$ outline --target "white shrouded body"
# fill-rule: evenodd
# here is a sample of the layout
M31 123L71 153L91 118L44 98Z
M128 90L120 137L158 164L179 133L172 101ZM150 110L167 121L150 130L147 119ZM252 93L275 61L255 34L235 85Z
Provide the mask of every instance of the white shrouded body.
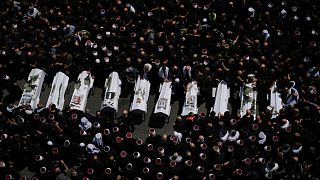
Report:
M217 88L216 87L216 92L214 105L212 109L210 110L215 112L216 116L218 116L218 113L224 114L227 110L228 112L228 103L230 96L230 89L227 85L227 82L223 80L219 83L219 84Z
M180 115L184 116L188 115L191 112L195 113L193 114L198 114L197 97L199 91L198 89L197 82L193 81L187 85L187 92L186 92L184 104L182 110L182 114Z
M105 89L106 89L103 102L102 101L101 109L108 107L114 109L117 113L118 109L118 104L119 98L121 94L121 81L117 72L112 72L106 80L105 83Z
M160 94L155 107L154 113L162 113L168 115L166 116L170 116L171 107L170 103L171 101L171 97L172 91L171 82L165 82L160 85Z
M65 99L64 98L65 92L67 88L68 84L69 78L68 76L61 72L57 72L53 80L51 89L48 100L46 106L47 107L51 106L49 105L51 104L55 104L58 109L61 110L63 109Z
M130 107L130 111L136 110L140 110L146 112L147 112L147 104L149 96L150 90L150 83L149 81L145 79L141 79L139 75L138 78L135 83L134 92L134 97Z
M44 71L36 68L34 69L32 69L29 75L28 80L28 81L25 86L19 104L19 106L24 105L31 105L31 108L34 109L36 108L40 100L40 97L41 91L45 76L46 75Z
M75 87L71 100L70 104L70 108L72 109L79 110L85 112L87 101L89 94L90 90L93 86L94 80L91 75L91 73L87 71L83 71L83 72L79 74L78 79L79 83L80 82L78 87Z

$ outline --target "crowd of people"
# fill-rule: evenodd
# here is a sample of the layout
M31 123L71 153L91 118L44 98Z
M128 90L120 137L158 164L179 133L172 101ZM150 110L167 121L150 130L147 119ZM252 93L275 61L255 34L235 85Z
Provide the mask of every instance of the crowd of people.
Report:
M32 179L214 179L319 179L320 111L318 92L320 87L319 2L312 0L299 1L271 0L267 1L245 0L240 1L222 0L83 0L76 1L64 0L28 1L24 0L0 1L0 19L1 24L0 39L0 135L0 179L28 178L18 172L26 167L35 174ZM22 92L16 81L27 77L32 68L38 68L47 72L46 83L50 84L55 74L60 71L69 76L71 81L76 81L78 74L84 70L89 71L95 78L95 87L103 88L105 80L112 71L118 72L122 80L122 96L127 96L132 93L134 81L138 75L151 81L151 93L157 94L160 82L172 80L175 93L174 100L184 99L184 86L191 81L197 81L200 91L199 104L205 103L208 111L197 116L178 117L173 126L175 132L171 135L158 135L155 129L149 129L149 135L145 140L133 138L134 128L130 114L126 110L118 120L108 121L100 111L93 114L71 110L67 105L61 112L53 105L46 107L40 105L35 109L25 106L15 107L14 102L20 99ZM258 93L258 109L255 121L250 110L241 118L238 111L240 104L239 89L245 83L248 74L254 74ZM293 80L299 94L296 103L283 108L275 119L271 116L268 97L271 85L277 81L277 90L285 103ZM221 80L225 80L230 88L230 99L231 111L217 114L210 112L213 103L212 90ZM3 90L7 90L8 94L4 97Z

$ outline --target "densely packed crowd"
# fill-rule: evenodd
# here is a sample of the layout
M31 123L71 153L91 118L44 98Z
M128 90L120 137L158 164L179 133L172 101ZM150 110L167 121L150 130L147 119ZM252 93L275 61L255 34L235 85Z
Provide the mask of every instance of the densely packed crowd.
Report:
M77 1L63 0L45 0L32 2L23 0L0 1L1 20L0 43L0 87L1 93L0 118L0 179L10 179L19 177L18 171L28 166L38 179L144 179L319 179L319 130L320 125L319 86L320 57L319 40L319 4L316 0L294 1L281 1L277 0L261 1L245 0L241 1L207 0L81 0ZM137 74L151 81L152 93L156 93L160 82L170 79L174 82L176 100L184 98L183 85L191 80L197 81L200 88L200 104L205 103L208 111L205 115L182 117L178 116L174 126L175 132L171 135L159 135L151 128L147 140L135 139L131 136L134 130L131 116L126 112L116 121L109 121L98 111L95 115L70 110L69 106L60 111L53 105L48 108L40 106L34 110L27 106L15 107L13 103L20 99L21 91L16 81L27 77L32 68L40 68L48 74L46 80L49 85L57 71L61 71L69 76L71 81L75 81L78 74L84 70L90 71L95 78L95 87L103 87L105 79L113 71L118 72L123 80L123 96L131 94ZM237 110L240 106L239 89L246 81L247 74L255 74L258 97L258 114L255 122L249 110L245 116L240 118ZM294 81L299 94L298 102L281 110L277 118L272 119L268 106L269 87L277 80L277 91L281 93L283 101L291 86L290 81ZM226 80L231 91L230 96L231 112L216 115L210 112L213 102L211 89L222 80ZM3 98L4 88L10 94Z

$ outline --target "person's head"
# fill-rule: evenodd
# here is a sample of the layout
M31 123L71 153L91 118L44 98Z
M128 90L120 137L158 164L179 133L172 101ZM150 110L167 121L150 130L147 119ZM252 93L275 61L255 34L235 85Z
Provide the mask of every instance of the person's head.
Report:
M77 171L73 168L71 168L71 176L74 177L78 175Z
M182 119L182 117L181 116L177 116L176 119L176 121L181 121Z
M124 115L122 116L127 116L128 115L128 111L127 110L123 110L122 114Z
M167 139L167 134L163 134L162 136L162 140L166 141Z

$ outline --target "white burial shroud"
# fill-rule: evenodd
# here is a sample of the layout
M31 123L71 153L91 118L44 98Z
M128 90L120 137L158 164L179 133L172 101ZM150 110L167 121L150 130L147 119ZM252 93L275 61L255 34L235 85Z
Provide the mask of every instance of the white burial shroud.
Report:
M24 105L31 105L31 108L34 109L36 108L38 104L39 104L41 91L45 76L46 75L44 71L36 68L34 69L32 69L28 77L28 80L24 87L23 93L20 100L19 105L19 106Z
M119 98L121 94L121 81L117 72L112 72L106 80L105 83L105 89L106 89L103 102L102 101L101 109L108 107L114 109L117 113L118 109L118 104Z
M171 100L172 89L171 82L165 82L160 85L160 94L158 100L156 104L154 113L163 113L167 115L168 116L170 116L171 106L170 104Z
M193 81L187 85L187 91L185 97L184 106L183 104L182 114L180 115L184 116L188 115L191 112L195 113L193 114L198 114L197 97L199 91L197 86L197 82L195 81Z
M256 105L257 99L257 91L254 90L254 87L252 83L248 83L243 86L240 87L240 98L241 102L240 111L240 116L243 117L246 113L246 111L250 109L254 117L254 121L256 119L256 115L257 109Z
M214 105L212 109L210 110L215 112L216 116L218 116L218 113L224 114L227 110L228 112L228 103L230 96L230 89L227 85L227 82L223 80L218 84L218 87L216 88L216 92Z
M149 81L145 79L141 79L139 75L138 78L135 83L134 91L134 95L133 102L132 102L130 107L130 111L136 110L140 110L144 112L147 112L147 104L149 96L150 88L150 83Z
M70 104L70 108L73 109L85 112L87 101L89 94L90 90L93 86L94 80L92 77L90 72L88 71L83 71L83 72L79 74L77 83L76 83L75 87L71 100Z
M61 72L57 72L53 80L51 89L49 97L47 102L46 107L49 107L51 103L52 104L55 104L58 109L61 110L63 109L65 99L64 98L65 92L67 88L68 84L69 78L68 76Z
M283 107L282 103L281 94L277 92L277 86L275 81L273 85L271 88L270 103L271 108L272 106L272 118L276 118L279 114L279 112Z

